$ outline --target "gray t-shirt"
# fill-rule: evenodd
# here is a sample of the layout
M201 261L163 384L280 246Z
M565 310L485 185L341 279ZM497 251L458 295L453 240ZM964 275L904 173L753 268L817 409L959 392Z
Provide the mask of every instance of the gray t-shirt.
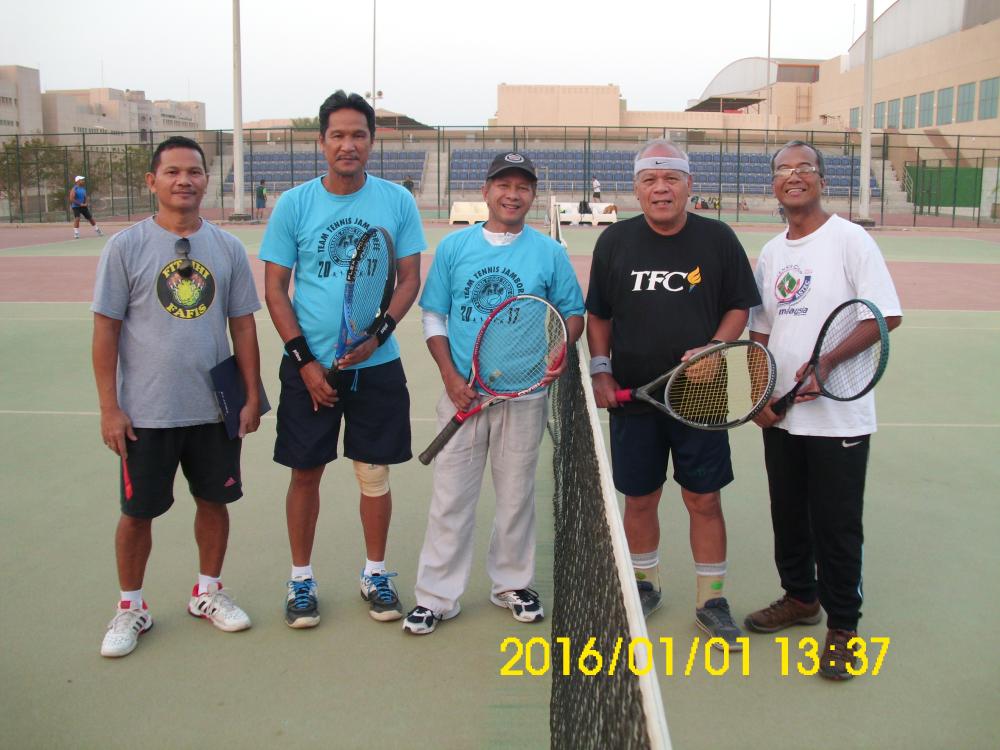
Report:
M174 247L179 237L165 230L150 217L113 236L104 248L98 266L92 311L122 321L117 376L119 404L136 427L161 428L220 422L221 416L212 388L209 370L230 355L227 319L251 314L261 308L245 249L237 238L206 221L189 239L194 272L187 280L176 272L181 260Z

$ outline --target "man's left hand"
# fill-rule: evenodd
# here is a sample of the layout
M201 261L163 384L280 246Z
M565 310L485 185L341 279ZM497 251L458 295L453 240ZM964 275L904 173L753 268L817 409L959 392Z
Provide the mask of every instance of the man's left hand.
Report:
M342 357L337 364L339 369L345 369L365 361L372 355L379 346L377 338L373 336L360 344Z

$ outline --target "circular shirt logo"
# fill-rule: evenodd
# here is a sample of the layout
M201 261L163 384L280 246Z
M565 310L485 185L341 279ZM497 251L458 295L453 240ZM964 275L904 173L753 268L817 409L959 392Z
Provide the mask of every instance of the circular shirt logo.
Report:
M498 274L489 274L477 281L473 287L469 296L473 305L480 313L489 314L502 302L517 293L514 283L505 276Z
M811 274L807 271L803 271L798 265L791 265L785 267L778 273L774 288L774 294L779 304L795 304L805 297L811 285Z
M362 227L350 224L339 228L331 235L326 243L325 248L327 255L334 264L346 268L350 263L358 243L365 232Z
M192 269L190 276L185 277L178 270L183 261L179 258L173 260L161 269L157 279L156 290L158 299L163 308L174 317L185 320L195 319L206 313L214 300L216 287L213 273L197 260L191 259Z

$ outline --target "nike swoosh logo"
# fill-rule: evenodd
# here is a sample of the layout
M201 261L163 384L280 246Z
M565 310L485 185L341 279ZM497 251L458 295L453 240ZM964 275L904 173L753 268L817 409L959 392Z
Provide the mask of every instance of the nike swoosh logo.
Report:
M847 448L853 447L859 445L863 441L850 442L850 443L843 439L842 443L842 447Z

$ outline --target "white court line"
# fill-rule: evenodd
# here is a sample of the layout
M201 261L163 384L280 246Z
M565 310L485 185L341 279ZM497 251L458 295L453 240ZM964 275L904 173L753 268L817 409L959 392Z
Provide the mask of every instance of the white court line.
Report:
M879 422L878 427L921 428L980 428L993 429L1000 428L1000 423L909 423ZM65 411L43 410L0 410L0 415L55 416L86 416L90 417L101 416L98 411ZM411 417L410 422L436 422L437 418L421 417ZM269 420L277 419L274 414L263 415L262 419ZM601 420L601 424L608 424L607 420Z

